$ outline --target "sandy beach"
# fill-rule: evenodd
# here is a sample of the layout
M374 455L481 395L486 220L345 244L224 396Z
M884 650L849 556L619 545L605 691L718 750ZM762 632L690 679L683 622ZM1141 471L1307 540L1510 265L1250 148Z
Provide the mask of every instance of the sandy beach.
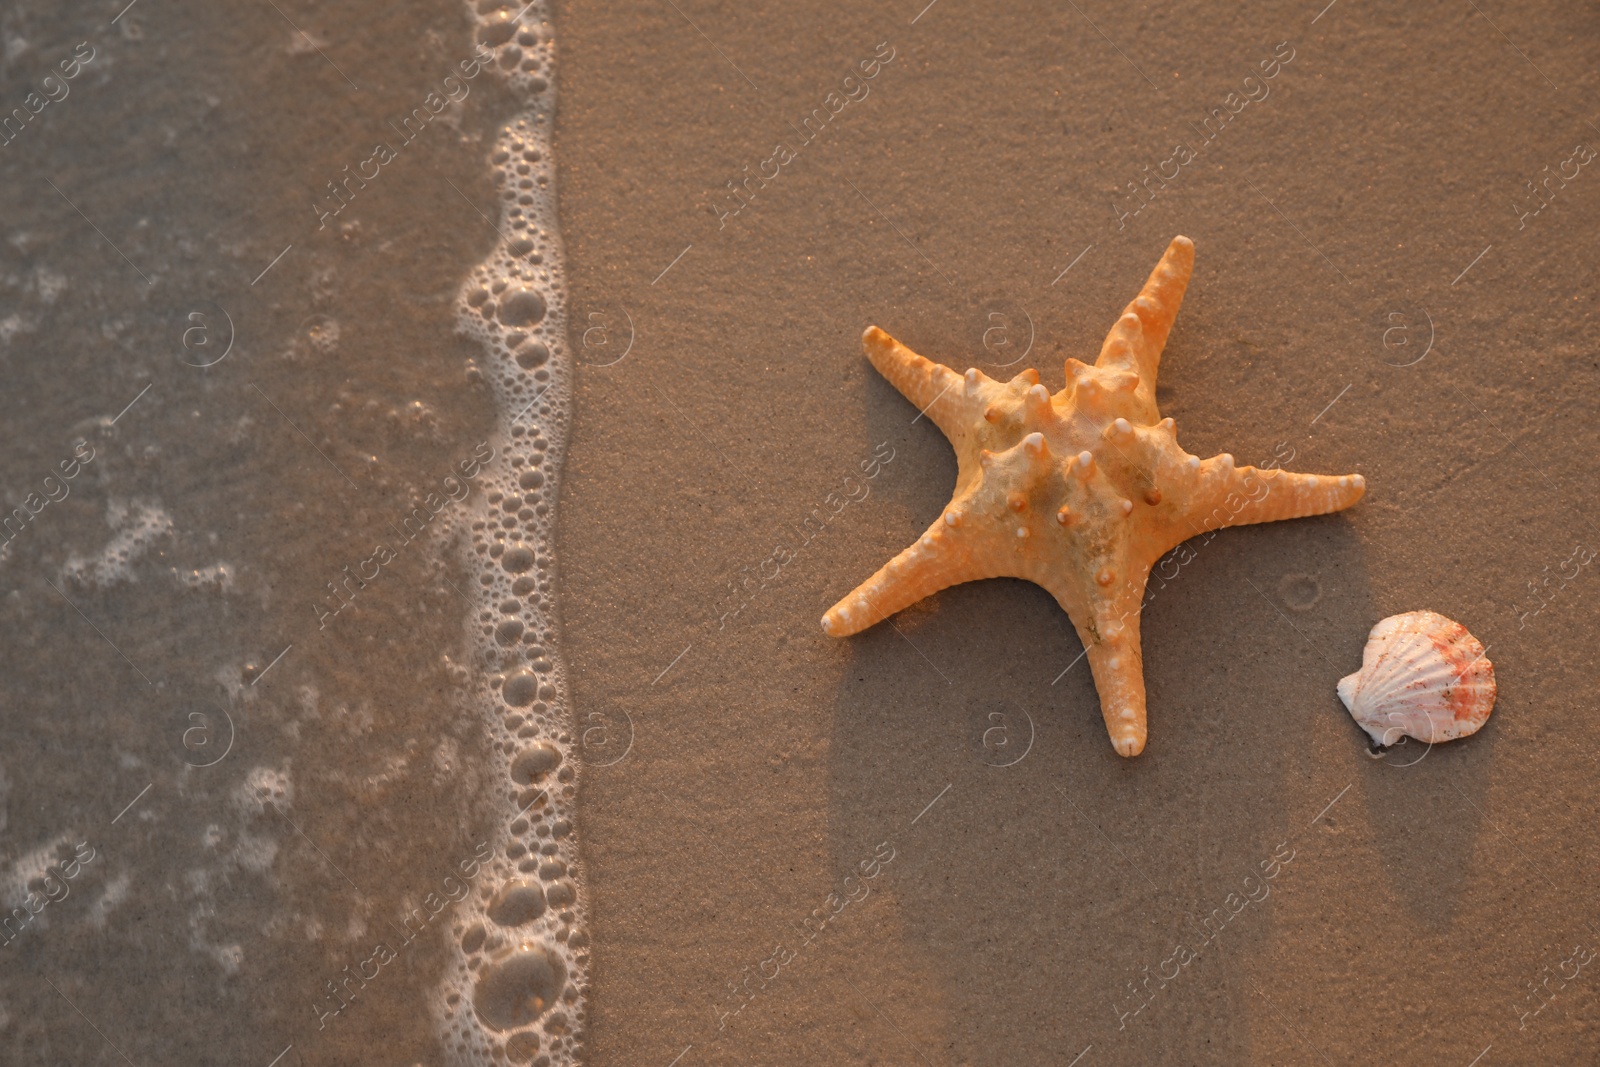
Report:
M565 5L558 147L575 306L627 310L637 335L625 361L581 373L560 540L576 707L632 720L633 748L587 780L584 813L598 943L592 1038L596 1062L763 1063L1462 1063L1577 1062L1595 1053L1596 999L1568 960L1595 935L1583 916L1595 839L1585 826L1593 612L1582 578L1529 591L1591 543L1594 274L1578 243L1597 206L1579 178L1525 222L1511 205L1537 202L1524 187L1592 141L1580 48L1593 27L1546 9L1427 5L1405 15L1343 4L1157 10L941 3L764 12L723 6ZM818 632L817 615L925 529L948 498L956 467L944 437L862 359L858 334L874 323L933 360L1003 378L1031 366L1056 390L1068 355L1091 361L1107 329L1177 232L1195 240L1196 269L1162 364L1159 399L1190 452L1367 478L1368 496L1345 514L1220 532L1156 592L1142 618L1152 741L1135 761L1113 755L1071 625L1043 589L1008 579L952 588L843 643ZM1502 683L1495 717L1476 738L1373 760L1332 690L1382 616L1425 606L1464 621L1488 646ZM804 146L797 128L883 41L895 56ZM1140 199L1130 192L1183 144L1195 159ZM774 180L729 193L781 145L799 150ZM1236 914L1245 878L1276 855L1294 857ZM803 952L806 918L866 886ZM869 883L857 868L885 841L896 857ZM860 466L883 443L895 457L868 480ZM802 547L799 529L815 508L831 520ZM1292 54L1265 83L1259 63Z
M466 280L509 235L492 169L504 130L532 105L495 68L514 69L510 3L396 5L25 3L0 14L0 104L24 110L0 143L0 489L13 522L0 549L0 909L23 908L0 937L0 1062L159 1064L930 1064L1536 1064L1589 1062L1600 1050L1593 895L1596 369L1594 40L1594 14L1544 5L1095 5L557 3L526 31L555 44L554 187L550 363L563 401L513 436L500 358L456 327ZM1366 479L1366 498L1343 513L1218 531L1153 573L1142 619L1150 743L1132 760L1115 754L1073 625L1044 588L1009 578L950 587L850 639L824 635L821 614L939 518L957 476L951 445L861 354L869 324L947 367L1063 387L1065 359L1089 360L1176 234L1194 240L1196 268L1162 359L1157 398L1190 453ZM517 748L478 707L526 659L556 712L575 821L545 922L579 970L538 1025L495 1056L451 1043L446 981L485 940L473 917L540 854L498 769ZM1494 715L1475 737L1373 753L1334 692L1380 618L1422 608L1460 620L1486 645L1500 683ZM499 506L507 529L555 528L527 608L558 627L544 646L495 640L499 594L471 550ZM549 460L520 527L496 481L537 442Z

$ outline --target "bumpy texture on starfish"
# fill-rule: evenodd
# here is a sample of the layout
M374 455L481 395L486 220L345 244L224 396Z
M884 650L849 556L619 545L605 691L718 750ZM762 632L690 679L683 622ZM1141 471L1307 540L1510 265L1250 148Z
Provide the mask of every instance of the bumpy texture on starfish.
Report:
M978 579L1008 576L1031 580L1048 590L1070 617L1087 652L1112 744L1123 757L1141 753L1147 734L1139 618L1149 568L1185 539L1223 527L1328 513L1354 505L1365 492L1361 475L1327 476L1239 467L1228 453L1204 461L1178 447L1174 420L1160 417L1155 398L1157 365L1193 268L1193 242L1179 235L1109 333L1094 367L1068 358L1065 387L1052 397L1031 368L1002 384L971 368L963 376L917 355L874 326L863 333L864 352L880 373L941 428L958 455L958 477L952 501L922 537L828 611L821 622L828 635L848 637L945 587Z

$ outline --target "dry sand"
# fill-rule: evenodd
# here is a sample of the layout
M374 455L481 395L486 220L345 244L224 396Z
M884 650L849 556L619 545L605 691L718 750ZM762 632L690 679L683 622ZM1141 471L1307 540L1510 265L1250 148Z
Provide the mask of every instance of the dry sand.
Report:
M579 367L557 547L568 667L586 756L580 815L594 948L586 1043L591 1064L1567 1064L1600 1053L1593 900L1595 574L1559 575L1576 549L1597 547L1593 235L1600 199L1589 165L1525 221L1515 210L1594 130L1596 16L1551 5L1187 5L733 4L559 4L559 182ZM98 50L70 91L0 153L0 480L9 510L87 433L100 449L65 501L44 510L0 567L0 868L7 890L58 839L96 848L75 886L0 953L0 1062L269 1063L402 1064L442 1062L424 1006L445 959L443 921L326 1029L310 1007L319 989L483 838L482 737L455 709L450 669L464 659L462 573L420 552L324 635L310 606L408 501L474 448L492 418L451 311L457 285L493 240L486 149L513 103L487 84L361 195L341 232L317 231L312 197L471 48L464 14L447 0L360 11L298 3L213 5L45 3L0 12L7 108L85 39ZM1190 452L1368 478L1369 496L1346 514L1221 532L1157 592L1143 618L1151 743L1137 760L1113 754L1072 627L1045 591L1015 580L959 586L847 642L823 637L817 618L937 516L955 477L950 447L860 356L859 332L876 323L932 359L1001 376L1035 365L1053 390L1066 357L1088 358L1176 232L1197 242L1197 269L1162 365L1160 401ZM1488 647L1502 686L1496 714L1476 738L1373 758L1333 692L1379 617L1423 607L1461 619ZM171 520L118 582L72 586L69 563L115 538L116 506L145 503ZM181 364L184 317L205 300L235 315L239 348L206 371ZM1204 149L1202 124L1280 45L1294 56ZM1198 152L1136 216L1126 184L1156 172L1182 142ZM759 171L781 141L795 156L736 215L725 183ZM234 591L191 589L174 574L226 562ZM856 95L809 142L796 128L835 91ZM237 747L204 763L224 709L237 719ZM293 784L279 806L251 799L279 771ZM892 50L863 93L843 79ZM1265 863L1271 892L1240 903ZM808 513L829 517L801 548Z

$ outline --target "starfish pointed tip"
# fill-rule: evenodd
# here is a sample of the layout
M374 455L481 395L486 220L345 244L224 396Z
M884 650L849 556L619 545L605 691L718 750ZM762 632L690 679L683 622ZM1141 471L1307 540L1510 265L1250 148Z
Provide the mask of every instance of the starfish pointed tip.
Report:
M828 611L821 619L821 625L825 634L831 637L842 638L851 636L865 628L874 620L866 619L854 619L849 596ZM862 615L869 615L863 604L858 612Z

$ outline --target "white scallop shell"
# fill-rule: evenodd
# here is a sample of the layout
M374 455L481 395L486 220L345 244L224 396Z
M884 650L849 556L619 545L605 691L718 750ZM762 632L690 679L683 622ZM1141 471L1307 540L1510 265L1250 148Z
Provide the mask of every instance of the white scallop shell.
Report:
M1489 717L1497 690L1492 665L1484 656L1485 648L1461 624L1431 611L1415 611L1383 619L1371 630L1363 654L1362 668L1338 682L1338 694L1350 713L1377 746L1393 745L1404 735L1429 743L1464 737L1477 731Z

